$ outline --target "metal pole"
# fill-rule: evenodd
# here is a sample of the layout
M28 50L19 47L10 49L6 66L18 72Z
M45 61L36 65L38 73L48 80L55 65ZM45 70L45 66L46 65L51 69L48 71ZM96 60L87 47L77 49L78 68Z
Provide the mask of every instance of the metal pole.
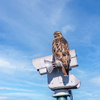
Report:
M59 96L58 95L57 100L67 100L67 96Z

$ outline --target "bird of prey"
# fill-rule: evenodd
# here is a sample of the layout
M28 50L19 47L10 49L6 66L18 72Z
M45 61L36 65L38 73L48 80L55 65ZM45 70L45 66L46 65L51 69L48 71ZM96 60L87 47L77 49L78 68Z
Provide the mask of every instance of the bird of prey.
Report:
M57 31L55 32L54 33L54 37L52 45L52 48L53 56L62 63L62 71L64 75L64 76L68 76L69 70L70 56L69 51L69 47L68 43L64 38L61 33L62 32Z

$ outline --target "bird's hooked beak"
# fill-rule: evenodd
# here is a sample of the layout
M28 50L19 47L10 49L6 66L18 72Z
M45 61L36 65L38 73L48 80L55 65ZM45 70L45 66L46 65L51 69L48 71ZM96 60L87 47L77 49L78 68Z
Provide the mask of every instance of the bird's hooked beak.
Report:
M58 35L54 35L54 38L58 37L56 36Z

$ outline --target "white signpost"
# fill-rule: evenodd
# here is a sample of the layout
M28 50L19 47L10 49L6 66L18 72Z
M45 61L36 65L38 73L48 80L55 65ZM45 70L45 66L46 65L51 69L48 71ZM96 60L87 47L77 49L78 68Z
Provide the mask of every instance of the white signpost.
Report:
M56 97L57 99L58 100L67 100L67 96L70 96L70 99L73 100L72 94L71 91L73 89L78 89L80 86L80 80L77 79L74 75L69 72L69 75L68 76L64 76L62 70L61 66L61 62L60 62L54 58L54 56L52 55L48 55L50 56L47 56L35 59L32 60L34 67L39 71L40 75L48 74L47 75L48 85L50 89L54 91L53 97ZM72 67L76 67L78 66L77 57L75 50L73 49L74 50L70 50L70 54L71 56L70 60L71 60L69 65L69 69L74 68ZM52 65L52 61L55 59L55 61L58 66L55 69Z

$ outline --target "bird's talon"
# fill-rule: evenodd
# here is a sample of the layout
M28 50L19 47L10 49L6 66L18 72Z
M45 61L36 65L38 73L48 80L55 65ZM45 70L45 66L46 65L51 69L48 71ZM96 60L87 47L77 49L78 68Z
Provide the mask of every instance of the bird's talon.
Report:
M55 61L52 61L52 65L55 69L56 66Z

